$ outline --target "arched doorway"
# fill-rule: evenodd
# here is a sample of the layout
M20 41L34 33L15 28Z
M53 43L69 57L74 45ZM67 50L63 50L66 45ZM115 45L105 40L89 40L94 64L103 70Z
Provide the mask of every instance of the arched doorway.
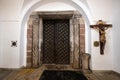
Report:
M40 7L40 3L42 5L42 2L40 1L33 5L32 6L26 13L24 16L24 18L23 18L23 23L22 23L22 26L25 26L25 23L27 20L26 19L29 17L30 14L31 14L32 10L34 10L35 7L38 7L38 3ZM63 0L62 2L65 3L69 4L70 5L74 6L77 9L80 8L80 10L77 11L80 11L84 9L81 9L81 7L79 5L75 4L76 3L71 1L70 2L67 2ZM88 20L88 22L89 22L88 18L86 18L87 16L85 17L86 14L83 15L85 19L86 18L87 20L86 21ZM27 62L28 61L29 62L30 59L27 59L27 61L26 60L23 60ZM20 45L25 47L26 45ZM23 30L20 31L24 31L24 28L22 28ZM84 13L84 11L82 11L81 13ZM85 25L85 24L81 24L81 25ZM28 34L30 30L28 30ZM25 39L22 40L24 42ZM24 20L26 21L24 22ZM22 49L21 51L23 51ZM44 1L43 1L44 4ZM23 37L21 38L22 39ZM24 63L26 64L25 62ZM54 2L54 1L53 1ZM61 1L60 1L61 2ZM89 24L89 23L88 23ZM23 43L22 43L23 44ZM22 55L22 54L21 54ZM24 55L24 54L23 54ZM26 56L27 57L27 56ZM22 61L22 60L21 61ZM22 62L23 63L23 62ZM29 65L29 64L28 65Z

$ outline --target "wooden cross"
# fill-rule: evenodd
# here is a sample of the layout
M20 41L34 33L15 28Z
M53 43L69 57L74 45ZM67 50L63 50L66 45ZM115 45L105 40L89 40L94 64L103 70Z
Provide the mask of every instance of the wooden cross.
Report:
M90 27L99 31L99 35L100 47L100 54L103 55L104 54L104 50L106 42L105 30L106 30L110 27L112 27L112 24L106 24L104 21L100 20L99 20L96 25L90 25Z

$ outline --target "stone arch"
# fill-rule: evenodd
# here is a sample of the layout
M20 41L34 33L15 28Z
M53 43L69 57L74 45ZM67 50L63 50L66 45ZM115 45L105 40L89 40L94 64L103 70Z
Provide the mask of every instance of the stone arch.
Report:
M35 9L40 6L41 6L50 2L55 2L56 0L40 0L36 0L36 2L31 2L31 5L30 3L28 7L27 5L27 7L23 9L22 13L21 17L22 15L21 24L21 43L20 48L21 46L20 52L21 54L20 53L21 58L20 56L21 61L20 59L21 63L20 61L21 67L22 65L26 66L26 39L25 41L26 35L24 35L28 32L26 32L27 30L27 24L26 24L30 15L34 9ZM58 0L56 1L61 2L62 2L66 4L70 5L76 8L76 10L77 10L82 14L85 21L86 24L87 22L87 25L91 24L90 15L89 10L86 5L84 5L82 1L79 1L75 0L77 1L70 0L69 2L66 0Z

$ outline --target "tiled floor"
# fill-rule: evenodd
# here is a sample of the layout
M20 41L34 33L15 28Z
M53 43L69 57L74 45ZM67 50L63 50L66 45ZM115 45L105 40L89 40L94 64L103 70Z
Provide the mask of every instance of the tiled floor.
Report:
M14 70L10 70L0 69L0 80L39 80L39 78L40 76L43 71L43 67L41 67L37 69L24 69Z
M93 71L92 74L85 74L85 75L88 79L89 80L120 80L120 74L117 73L112 71Z
M39 80L40 77L42 73L45 69L45 67L39 67L41 68L33 69L24 69L14 70L10 70L0 69L0 80ZM116 73L112 71L94 71L90 74L85 74L85 75L88 79L89 80L120 80L120 74Z
M2 80L9 75L12 71L13 70L10 70L0 69L0 80Z

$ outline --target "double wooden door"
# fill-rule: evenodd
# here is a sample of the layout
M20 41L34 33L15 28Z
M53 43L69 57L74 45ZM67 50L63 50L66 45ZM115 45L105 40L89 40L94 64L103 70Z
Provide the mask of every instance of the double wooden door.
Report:
M44 19L43 22L43 64L69 64L70 62L70 37L69 32L70 34L69 25L69 19L51 19L53 20L49 19Z

